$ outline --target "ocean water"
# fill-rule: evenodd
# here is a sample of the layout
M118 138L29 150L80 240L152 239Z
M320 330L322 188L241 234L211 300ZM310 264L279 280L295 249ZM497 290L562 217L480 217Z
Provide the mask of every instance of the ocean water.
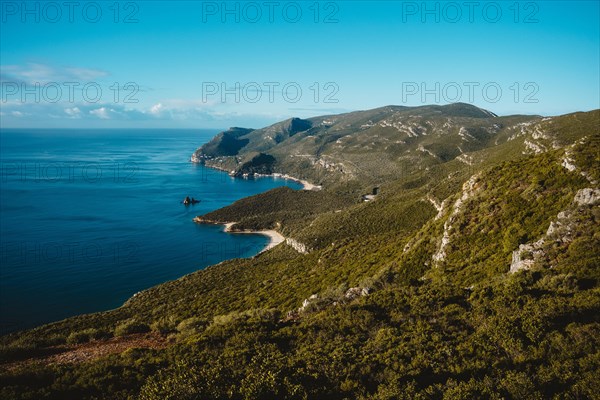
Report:
M193 217L230 204L238 199L284 185L299 189L298 183L277 178L262 178L254 180L234 179L225 173L188 162L191 153L217 132L210 130L1 130L0 139L0 334L18 330L80 314L117 308L136 292L231 258L252 256L263 249L269 239L260 235L233 235L224 233L221 226L198 225L192 222ZM202 203L186 207L179 202L187 195L200 199Z

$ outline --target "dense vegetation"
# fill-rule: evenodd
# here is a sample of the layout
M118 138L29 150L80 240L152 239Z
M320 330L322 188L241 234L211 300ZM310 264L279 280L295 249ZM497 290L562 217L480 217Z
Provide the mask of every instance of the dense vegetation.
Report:
M238 177L247 174L258 174L269 175L274 172L273 166L276 161L274 157L268 154L263 153L259 153L253 157L248 161L244 162L239 169L234 175Z
M231 260L139 293L118 310L78 317L1 338L0 398L13 399L322 399L594 399L600 382L600 213L597 197L581 195L598 193L600 162L600 111L546 119L530 131L506 127L487 140L487 145L470 153L470 163L438 160L426 168L407 169L392 180L381 181L381 192L373 202L360 202L360 195L371 187L372 180L348 182L341 180L319 192L278 189L241 201L203 217L221 221L237 221L240 228L274 228L310 246L310 254L300 254L285 244L253 258ZM135 348L81 363L49 363L43 358L65 346L105 342L109 337L128 338L148 332L165 337L166 348ZM530 245L533 250L522 254L534 261L516 273L509 273L516 249ZM469 110L476 118L483 118L483 111ZM526 141L545 149L534 152ZM455 107L448 112L467 112Z
M225 132L221 132L214 138L203 146L203 151L206 156L210 157L229 156L233 156L237 155L240 149L241 149L249 143L249 139L239 139L240 137L249 133L253 130L251 129L240 128L234 127Z
M317 215L349 206L359 201L361 197L342 192L328 191L296 191L286 187L282 187L264 193L239 200L231 205L203 215L204 219L217 222L236 222L234 229L244 230L281 229L283 233L294 232L306 225Z

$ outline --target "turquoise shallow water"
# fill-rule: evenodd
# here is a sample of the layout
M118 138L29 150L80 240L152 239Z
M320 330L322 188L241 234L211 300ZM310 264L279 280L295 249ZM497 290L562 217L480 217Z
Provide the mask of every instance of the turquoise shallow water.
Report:
M0 138L0 332L4 333L62 319L73 315L116 308L136 292L230 258L253 256L265 246L269 239L260 235L227 235L220 226L198 225L192 222L192 217L227 205L238 199L284 185L299 189L298 183L275 178L262 178L255 180L233 179L225 173L190 163L188 158L196 148L210 139L217 131L200 130L1 130ZM186 207L179 203L187 195L200 199L202 203Z

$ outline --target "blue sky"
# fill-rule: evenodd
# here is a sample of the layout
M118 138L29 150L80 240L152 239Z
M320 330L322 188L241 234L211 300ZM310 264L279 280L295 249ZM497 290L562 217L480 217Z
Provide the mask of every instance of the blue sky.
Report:
M395 104L400 105L444 104L459 101L471 103L502 115L517 113L551 115L600 108L600 10L598 1L477 2L345 1L301 2L297 1L183 2L140 1L47 2L0 1L0 127L87 127L226 128L230 126L260 127L293 116L306 117Z

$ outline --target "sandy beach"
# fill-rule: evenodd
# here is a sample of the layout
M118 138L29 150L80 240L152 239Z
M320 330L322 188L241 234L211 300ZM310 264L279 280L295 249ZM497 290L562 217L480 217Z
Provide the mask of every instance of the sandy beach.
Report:
M272 176L290 180L298 182L303 185L303 190L321 190L323 186L313 184L305 180L299 179L286 174L274 173L273 172Z
M278 245L286 240L286 238L278 232L274 230L265 230L257 231L249 230L235 231L231 229L235 222L224 224L225 228L224 231L228 233L237 234L258 234L263 235L269 237L269 242L264 249L259 252L258 255Z

